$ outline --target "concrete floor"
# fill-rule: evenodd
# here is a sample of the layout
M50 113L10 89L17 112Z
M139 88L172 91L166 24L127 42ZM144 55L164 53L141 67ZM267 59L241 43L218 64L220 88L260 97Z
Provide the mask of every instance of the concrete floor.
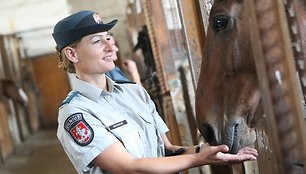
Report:
M47 130L41 130L31 135L21 144L16 147L14 154L7 159L4 164L0 164L0 174L77 174L73 167L68 158L65 154L56 136L56 129L49 129Z

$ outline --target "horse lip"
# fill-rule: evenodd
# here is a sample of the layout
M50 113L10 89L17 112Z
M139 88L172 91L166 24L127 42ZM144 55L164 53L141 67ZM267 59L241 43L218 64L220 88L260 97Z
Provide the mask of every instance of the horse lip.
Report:
M237 154L239 149L238 145L238 141L239 139L238 134L239 124L237 123L235 124L231 127L228 129L227 128L223 138L223 144L226 144L229 148L229 153L233 154Z
M239 124L236 124L234 127L234 131L233 142L232 146L229 152L229 153L233 154L237 154L238 152L238 143L239 139L238 136L238 132Z

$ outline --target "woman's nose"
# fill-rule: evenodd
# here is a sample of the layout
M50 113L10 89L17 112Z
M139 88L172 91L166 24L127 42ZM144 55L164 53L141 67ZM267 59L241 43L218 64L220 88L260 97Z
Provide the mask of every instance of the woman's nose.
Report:
M113 45L107 40L105 40L105 50L110 51L110 52L113 51Z

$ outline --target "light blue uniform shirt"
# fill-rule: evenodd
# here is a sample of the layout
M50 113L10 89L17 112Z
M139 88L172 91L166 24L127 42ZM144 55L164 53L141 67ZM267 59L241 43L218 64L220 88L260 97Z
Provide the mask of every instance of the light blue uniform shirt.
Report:
M57 135L67 155L73 164L79 174L90 173L109 173L102 169L92 166L91 161L107 148L114 143L120 140L129 153L135 158L152 157L157 157L164 156L164 144L160 135L167 132L168 128L157 112L154 104L145 90L141 85L135 84L118 84L107 77L107 80L110 92L104 91L91 84L76 78L74 88L69 94L59 109L58 126Z

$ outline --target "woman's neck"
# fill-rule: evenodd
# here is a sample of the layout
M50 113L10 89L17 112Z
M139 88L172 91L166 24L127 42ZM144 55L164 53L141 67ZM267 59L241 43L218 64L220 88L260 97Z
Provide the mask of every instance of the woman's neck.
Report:
M81 74L77 73L76 75L78 79L82 80L94 85L103 90L108 91L108 87L107 82L105 75L106 74L91 75L85 74Z

